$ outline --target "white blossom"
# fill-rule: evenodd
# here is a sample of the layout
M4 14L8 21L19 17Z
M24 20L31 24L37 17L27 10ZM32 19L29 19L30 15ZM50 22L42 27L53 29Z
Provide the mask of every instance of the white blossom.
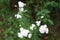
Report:
M41 21L36 21L37 26L40 26Z
M31 30L33 30L35 26L35 24L32 24L30 27Z
M24 10L24 8L23 8L26 4L20 1L18 2L19 8L19 12L23 12Z
M44 16L41 16L41 18L44 18Z
M21 27L20 29L20 33L25 37L27 37L29 32L31 31L25 29Z
M46 33L47 35L49 31L47 27L46 29Z
M42 26L46 27L44 28L47 28L47 25L46 24Z
M32 34L28 34L28 38L31 38Z
M24 30L21 26L20 31L22 32Z
M34 27L30 27L30 28L32 31Z
M23 35L23 36L27 37L29 32L30 31L25 29L21 32Z
M30 25L33 27L35 27L35 24Z
M19 12L23 12L24 10L24 8L19 8Z
M39 29L40 33L43 33L41 34L45 33L45 29L44 26L41 26Z
M18 18L22 18L22 16L18 14L16 14L15 17Z
M20 38L24 38L23 37L22 33L18 33L18 37Z
M19 7L24 7L26 4L20 1L18 3Z
M44 33L48 34L49 30L48 31L47 25L41 25L39 29L40 33L44 34Z

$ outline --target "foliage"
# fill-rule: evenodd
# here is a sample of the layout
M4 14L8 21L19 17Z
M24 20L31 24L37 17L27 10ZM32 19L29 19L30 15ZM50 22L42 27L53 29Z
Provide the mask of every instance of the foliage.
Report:
M29 29L29 26L34 23L35 24L36 24L35 21L37 20L41 20L42 21L42 24L48 24L46 25L50 26L54 25L53 21L50 19L50 14L53 10L53 12L58 12L58 8L60 11L60 5L59 7L60 1L59 3L54 0L51 1L47 0L35 0L37 1L33 0L26 0L26 6L23 8L28 11L24 12L23 12L20 14L24 17L21 19L17 19L15 16L16 13L17 15L18 11L12 11L10 8L10 0L0 0L0 36L1 34L0 39L3 40L40 40L41 39L42 40L42 37L45 35L43 35L38 32L38 27L35 31L34 29L33 35L31 39L25 38L22 39L18 38L17 32L18 33L21 26L19 26L21 23L22 27L26 28L24 29ZM41 17L41 16L45 16L44 17L42 20ZM52 40L54 39L52 38L50 39ZM51 37L50 35L47 36ZM50 38L48 39L49 40Z

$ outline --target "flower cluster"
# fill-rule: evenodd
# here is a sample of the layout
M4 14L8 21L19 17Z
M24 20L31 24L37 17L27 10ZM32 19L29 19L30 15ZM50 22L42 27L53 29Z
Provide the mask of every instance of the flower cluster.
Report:
M39 29L39 32L43 34L46 33L47 35L49 31L46 24L45 25L41 25L41 20L40 21L36 21L36 24L37 25L33 24L30 26L29 25L31 31L32 30L33 31L35 27L36 29L36 25L40 28ZM19 34L18 32L18 37L21 38L26 37L31 38L32 36L32 35L29 30L25 29L21 27L20 30ZM24 11L24 8L23 8L26 4L20 1L18 3L19 7L19 11L20 13ZM20 18L22 18L22 16L18 14L16 14L15 17ZM45 16L41 16L41 19L43 19L44 17ZM21 26L20 24L19 26ZM25 11L26 11L26 10L25 9Z
M15 15L16 18L22 18L22 16L20 15L24 10L24 8L23 8L26 4L20 1L18 3L19 7L19 11L18 14ZM20 14L19 15L19 13L20 13Z
M20 32L18 33L18 37L21 38L26 37L31 38L32 35L29 30L23 29L25 28L20 28Z
M36 21L36 25L41 27L39 27L39 32L43 34L46 33L47 35L49 31L46 24L44 25L40 25L41 23L41 21Z
M16 14L15 17L17 18L21 18L23 17L19 14Z
M40 33L44 34L44 33L48 34L49 30L48 31L47 25L41 25L39 28Z
M31 30L33 30L35 26L35 24L32 24L30 27Z
M36 21L37 26L40 26L41 21Z
M26 4L20 1L18 3L19 7L24 7Z
M19 7L19 11L22 12L24 11L24 8L23 8L26 4L20 1L18 3Z

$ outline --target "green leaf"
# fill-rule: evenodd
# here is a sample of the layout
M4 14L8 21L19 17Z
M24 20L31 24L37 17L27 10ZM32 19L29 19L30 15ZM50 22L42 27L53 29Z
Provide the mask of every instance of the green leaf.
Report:
M48 22L50 25L54 25L53 21L49 19L48 18Z
M50 13L50 11L46 9L42 9L44 10L38 11L37 16L41 15L46 16L44 15Z

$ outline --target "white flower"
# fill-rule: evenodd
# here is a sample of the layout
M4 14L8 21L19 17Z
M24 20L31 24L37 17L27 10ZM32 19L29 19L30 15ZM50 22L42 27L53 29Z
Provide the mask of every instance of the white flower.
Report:
M20 1L18 3L19 7L19 11L20 13L24 11L24 8L23 8L26 4Z
M35 27L35 24L32 24L32 27Z
M46 29L46 33L47 35L49 31L47 27Z
M30 28L32 31L34 27L30 27Z
M47 28L47 25L46 24L42 26L46 27L44 28Z
M37 26L40 26L41 21L36 21Z
M23 37L22 33L18 33L18 37L20 38L24 38Z
M32 34L30 34L29 33L28 38L31 38Z
M15 17L18 18L22 18L22 16L18 14L16 14Z
M41 16L41 18L44 18L44 16Z
M42 34L46 32L43 30L45 30L44 26L41 26L39 29L40 33L42 33Z
M20 30L23 36L27 37L27 36L29 32L29 30L27 30L21 27Z
M31 30L33 30L35 26L35 24L32 24L30 27Z
M23 36L27 37L29 32L30 31L25 29L21 32L23 35Z
M21 26L20 31L22 32L24 30Z
M19 7L24 7L26 4L20 1L18 3Z
M20 33L18 33L18 37L23 38L23 37L27 37L29 32L31 31L25 29L21 27L20 29Z
M44 34L42 33L44 33L48 34L49 30L48 31L47 25L41 25L39 29L40 33Z
M19 12L23 12L24 10L24 8L19 8Z

